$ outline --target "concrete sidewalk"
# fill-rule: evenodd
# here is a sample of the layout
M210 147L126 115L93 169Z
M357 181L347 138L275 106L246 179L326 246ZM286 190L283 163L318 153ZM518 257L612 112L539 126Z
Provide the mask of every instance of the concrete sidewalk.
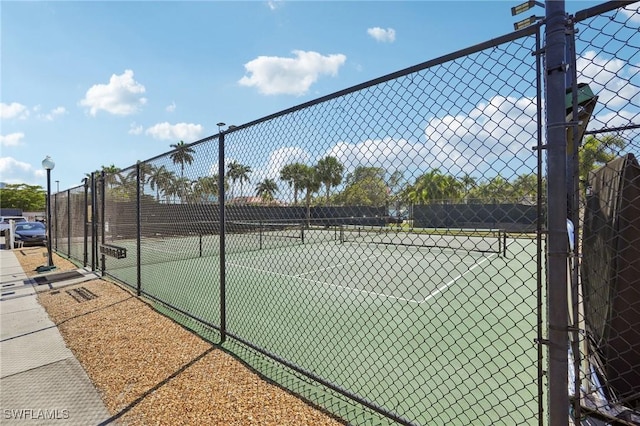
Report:
M0 424L41 425L89 425L108 424L111 417L82 366L67 347L55 324L51 321L43 307L38 302L36 292L96 278L95 274L83 269L78 269L79 275L71 279L38 285L36 281L26 276L13 251L0 249ZM46 274L48 276L56 274L55 270Z

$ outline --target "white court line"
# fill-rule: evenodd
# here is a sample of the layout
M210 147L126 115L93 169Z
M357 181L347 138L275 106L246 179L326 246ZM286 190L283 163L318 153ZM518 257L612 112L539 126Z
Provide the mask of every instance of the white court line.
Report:
M445 290L452 285L459 279L470 272L477 267L497 254L491 254L490 256L486 257L469 268L469 270L459 275L447 283L443 286L438 288L427 296L423 301L417 302L420 304L424 303L438 294Z
M335 284L332 284L321 281L305 278L299 275L289 275L248 266L239 264L229 263L229 265L264 273L287 278L298 279L300 280L318 284L329 287L333 287L360 293L368 294L389 299L394 299L408 302L421 303L421 302L411 299L369 291Z
M376 259L382 257L379 255L374 255L376 256L372 256L365 258L359 258L352 261L346 262L345 263L333 264L327 267L309 271L299 274L293 276L297 277L301 277L304 275L320 272L335 268L358 263L364 260Z
M289 275L239 264L231 263L230 261L229 265L269 274L286 278L298 279L312 283L314 283L329 287L333 287L355 292L372 295L378 297L403 301L411 303L422 304L426 302L451 286L458 280L475 269L479 266L493 257L497 254L491 254L473 265L466 271L460 274L448 282L431 293L422 300L418 300L401 297L360 289L350 287L341 285L328 283L303 277L304 274L296 275ZM341 265L349 264L353 262L349 262ZM339 265L333 265L332 267L341 266Z

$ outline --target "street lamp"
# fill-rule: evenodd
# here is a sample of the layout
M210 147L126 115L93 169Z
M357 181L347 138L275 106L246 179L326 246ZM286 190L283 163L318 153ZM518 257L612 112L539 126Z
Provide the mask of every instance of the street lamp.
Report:
M49 155L42 162L43 167L47 172L47 203L46 207L47 213L47 240L48 262L48 269L53 269L54 267L51 248L51 184L51 180L50 175L55 166L54 162Z

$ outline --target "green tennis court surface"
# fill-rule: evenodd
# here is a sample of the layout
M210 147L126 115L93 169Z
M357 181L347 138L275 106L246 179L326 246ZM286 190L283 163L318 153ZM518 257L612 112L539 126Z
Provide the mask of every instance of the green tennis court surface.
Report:
M488 252L394 244L379 244L373 241L349 242L324 230L314 238L313 232L306 232L306 242L228 253L226 259L227 331L371 401L388 401L386 408L421 424L468 424L468 419L484 419L483 423L499 424L509 410L512 421L515 412L522 415L520 424L534 423L537 406L530 384L535 381L537 352L533 343L536 336L535 299L535 241L510 239L506 258L498 251ZM219 258L214 255L171 260L171 240L142 243L142 280L144 291L214 324L219 324ZM135 283L135 270L130 259L110 260L109 273L126 282ZM144 257L158 256L159 251L165 256L162 263L144 264ZM191 253L201 242L201 237L191 237Z

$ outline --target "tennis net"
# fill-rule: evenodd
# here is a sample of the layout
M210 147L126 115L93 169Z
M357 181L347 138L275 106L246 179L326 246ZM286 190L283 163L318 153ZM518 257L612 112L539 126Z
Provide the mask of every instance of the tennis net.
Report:
M376 227L342 226L340 230L340 241L344 243L376 244L400 246L449 249L469 252L494 253L501 255L506 255L506 233L500 229L463 229L441 228L414 228L410 230L390 227Z

